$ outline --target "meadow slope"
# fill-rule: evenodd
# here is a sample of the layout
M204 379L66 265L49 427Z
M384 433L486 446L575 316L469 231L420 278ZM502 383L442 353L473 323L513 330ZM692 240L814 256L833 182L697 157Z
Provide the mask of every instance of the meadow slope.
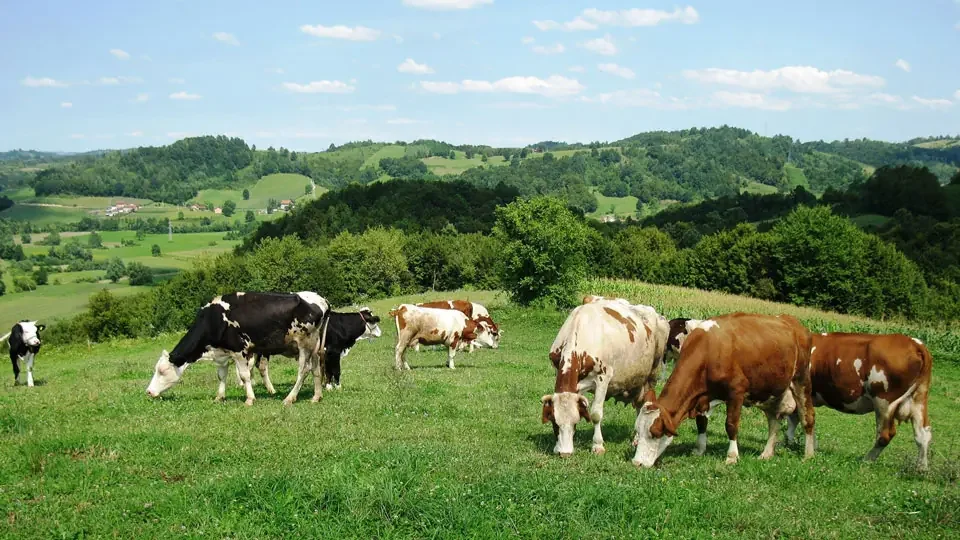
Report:
M956 537L960 523L960 433L960 369L957 354L934 349L935 365L930 404L934 438L930 472L921 476L911 468L917 451L906 425L875 465L860 460L872 444L873 418L818 409L819 454L804 462L796 449L779 447L773 461L758 461L767 427L760 411L745 410L741 435L742 462L735 466L723 465L726 442L721 421L712 422L707 456L691 456L696 427L687 421L657 468L639 471L630 463L634 410L608 402L604 422L607 454L599 457L589 453L591 428L580 424L573 458L561 459L550 454L554 440L551 428L540 423L540 396L553 389L553 370L546 353L567 313L508 307L502 295L488 292L437 293L371 303L379 315L401 301L457 296L485 303L505 330L501 348L457 355L457 370L446 369L444 351L408 352L412 372L394 373L392 351L396 332L392 321L384 321L382 338L358 344L344 361L343 390L325 392L321 404L309 404L310 382L295 405L285 408L280 401L293 383L293 362L277 358L272 366L279 395L270 396L257 384L258 402L248 409L232 376L225 404L213 404L216 382L214 366L204 362L188 370L182 383L156 402L143 394L160 350L172 348L180 336L43 350L36 364L37 388L12 387L8 373L0 390L0 504L6 513L5 537L36 538L67 536L280 538L285 537L665 537L814 537L819 538ZM733 310L756 301L652 286L596 282L591 290L642 294L671 315ZM858 320L806 310L806 321L856 328Z

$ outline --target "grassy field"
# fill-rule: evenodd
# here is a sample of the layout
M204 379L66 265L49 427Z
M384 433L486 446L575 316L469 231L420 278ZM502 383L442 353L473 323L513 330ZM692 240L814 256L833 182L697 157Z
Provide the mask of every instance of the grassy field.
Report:
M776 187L750 180L740 189L741 193L751 193L763 195L772 194L776 193L779 191Z
M237 205L238 210L257 209L265 208L270 197L279 200L289 199L294 200L304 197L304 187L310 183L310 178L297 174L280 173L264 176L252 187L248 188L250 192L250 200L243 200L242 195L243 189L233 190L202 190L190 202L204 203L210 202L217 206L221 206L226 200L233 200ZM329 190L317 185L316 195L319 196Z
M193 259L204 254L214 255L230 250L240 242L223 240L225 232L173 234L173 242L169 242L167 234L147 234L143 240L136 240L136 231L105 231L100 233L105 249L93 250L94 260L106 260L118 256L126 262L138 261L155 268L187 268ZM27 255L49 252L49 246L31 245L24 246L24 251ZM151 251L154 244L160 245L161 257L153 257ZM139 244L136 246L120 246L122 239L133 240ZM86 243L85 235L79 235L81 243Z
M598 218L612 213L619 217L635 216L637 212L636 204L638 200L635 196L617 197L607 197L595 189L593 190L597 200L598 206L595 212L588 214L588 217ZM611 213L611 206L613 210Z
M85 309L90 295L102 289L107 289L116 295L122 296L147 290L147 287L132 287L123 282L115 284L107 283L63 283L59 285L44 285L34 291L23 293L12 293L13 288L8 287L8 293L0 297L0 334L6 333L14 323L22 319L39 320L48 324L55 318L63 318L75 315ZM50 274L50 282L58 278L61 274ZM92 275L102 275L103 271L94 271ZM4 371L9 370L9 366L4 362Z
M865 214L848 218L858 226L865 229L877 228L887 223L891 219L888 217L875 214Z
M430 171L437 175L454 174L460 174L469 169L481 166L496 166L508 164L501 156L493 156L488 158L488 162L484 163L481 157L477 156L468 160L464 152L455 151L456 159L452 160L440 157L432 157L422 159Z
M784 169L787 179L788 185L792 188L801 185L809 191L810 187L808 179L807 179L803 170L790 164L785 164Z
M378 166L381 159L388 158L400 158L404 156L405 152L405 146L395 145L388 145L379 149L364 160L362 168L374 167Z
M216 372L208 362L197 365L158 402L143 395L160 349L171 349L179 336L72 347L47 347L36 361L37 388L13 387L7 375L0 392L0 502L7 515L5 536L21 538L86 537L441 537L806 537L810 538L955 537L960 523L960 433L951 427L960 422L960 358L932 345L936 364L930 402L934 436L930 473L919 475L912 468L916 448L906 426L875 465L859 460L873 442L873 418L818 409L819 454L805 462L795 448L779 448L773 461L758 461L767 427L761 412L746 409L741 432L741 462L733 467L722 464L727 443L721 422L711 422L707 456L691 456L696 428L688 421L655 470L638 470L630 463L634 410L608 402L604 422L607 454L599 457L589 453L591 427L580 424L574 457L564 460L551 455L554 438L550 428L540 423L540 396L553 388L554 374L546 353L566 313L506 307L501 296L482 293L433 294L431 298L468 296L487 305L505 331L500 349L458 354L456 370L446 370L444 351L408 352L412 372L392 371L393 323L383 323L383 338L359 344L344 361L343 390L325 392L321 404L309 404L309 381L294 407L280 404L293 381L293 362L277 358L272 365L278 396L268 396L258 383L258 403L247 409L231 374L226 404L214 404ZM631 300L662 304L670 314L696 315L759 306L750 299L620 282L595 282L591 291L636 294ZM804 310L806 319L857 329L862 320ZM374 302L371 307L380 315L400 301L425 299L420 296Z

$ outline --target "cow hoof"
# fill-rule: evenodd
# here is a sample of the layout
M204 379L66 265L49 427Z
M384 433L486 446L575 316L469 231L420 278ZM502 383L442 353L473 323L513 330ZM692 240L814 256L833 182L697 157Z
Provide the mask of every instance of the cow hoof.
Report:
M705 453L705 449L702 449L696 448L692 451L692 455L700 457L704 455Z
M602 446L595 446L592 448L592 452L596 455L601 455L605 454L605 448Z
M282 401L285 406L289 406L293 404L295 400L294 399L286 398Z
M222 396L216 396L213 401L216 403L223 403L225 398Z
M328 382L325 386L326 391L327 390L331 390L333 389L333 385L329 383Z
M773 456L774 455L772 452L768 454L769 453L763 452L759 457L759 459L764 460L770 460Z
M249 407L253 406L254 400L252 399L248 399L245 401L245 405Z
M315 398L311 398L311 403L319 403L322 399L322 397L313 397Z
M727 465L733 465L737 463L738 461L738 456L728 456L725 461L726 466Z
M568 458L572 456L572 452L568 453L561 452L559 455L561 458Z

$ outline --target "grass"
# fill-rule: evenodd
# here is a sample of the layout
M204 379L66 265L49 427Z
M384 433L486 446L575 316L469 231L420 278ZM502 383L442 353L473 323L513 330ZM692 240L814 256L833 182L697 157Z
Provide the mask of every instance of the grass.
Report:
M864 214L849 218L852 222L861 228L867 230L877 229L887 223L890 219L889 217L875 214Z
M89 296L102 289L107 289L116 295L123 296L147 290L147 287L132 287L123 282L117 284L105 283L63 283L59 285L40 286L37 290L23 293L12 293L13 288L8 288L8 293L0 297L0 334L6 333L14 323L22 319L39 320L48 324L54 319L70 317L79 313L87 307ZM50 274L49 278L51 282L62 274ZM94 275L103 275L103 271L95 271Z
M70 222L78 222L84 217L90 215L90 211L84 208L66 207L54 207L36 206L16 204L12 207L0 212L0 218L21 221L28 221L36 225L46 225L55 223Z
M361 168L375 167L379 165L379 160L386 158L400 158L404 156L406 147L398 145L388 145L381 148L366 158Z
M279 537L557 537L670 537L955 537L960 523L959 461L960 453L960 368L936 347L931 407L934 430L930 473L918 476L911 468L916 449L906 425L875 465L859 460L873 442L873 418L818 409L819 452L813 460L802 461L797 449L780 448L771 462L757 460L767 428L762 413L748 408L743 416L740 464L723 466L726 441L721 421L711 422L707 457L691 457L696 428L687 421L657 469L637 470L630 462L634 410L608 402L604 421L607 455L589 454L591 427L580 424L574 457L565 460L552 456L553 433L541 423L539 397L553 387L554 371L545 355L566 313L507 307L493 293L469 293L471 299L486 303L505 330L500 350L457 355L458 370L446 370L444 351L408 352L413 372L392 371L393 323L382 323L384 337L357 345L344 361L343 390L325 393L321 404L310 405L308 387L293 407L283 407L280 400L293 383L293 362L277 358L271 370L280 394L269 397L258 384L258 403L247 409L231 373L226 404L214 404L215 370L208 362L199 364L161 401L150 401L143 393L161 348L171 349L179 335L88 346L47 347L36 360L37 388L12 387L8 374L0 390L0 499L7 518L5 535L20 538L74 536L164 537L173 536L268 538ZM689 314L754 305L751 300L636 284L629 290ZM371 307L380 315L401 300L425 299L420 296L374 302ZM598 292L627 291L626 283L597 282ZM809 315L856 326L857 321L809 311ZM468 295L448 292L430 298Z
M750 180L740 189L741 193L751 193L763 195L774 194L779 191L776 187Z
M152 267L167 267L186 268L193 259L204 254L215 254L228 251L237 245L240 241L230 240L223 240L224 232L173 234L173 242L169 242L167 234L147 234L143 240L136 240L136 231L105 231L100 233L105 249L93 250L94 260L106 260L118 256L126 262L138 261ZM24 252L28 255L48 252L50 247L32 244L24 246ZM154 244L160 245L161 257L153 257L151 251ZM120 246L122 239L137 241L137 246ZM81 236L80 241L85 244L85 239Z
M460 174L469 169L481 166L498 166L507 164L502 155L489 157L486 163L482 161L482 157L478 155L470 159L467 159L465 153L460 151L455 151L456 159L452 160L441 157L432 157L422 159L430 171L437 175L456 174Z
M791 189L799 185L801 185L809 191L810 187L808 179L807 179L803 170L791 164L784 164L784 171L786 175L788 184Z
M221 206L227 200L233 200L237 205L238 211L250 209L265 209L270 198L280 201L286 199L294 200L304 197L304 187L310 183L310 178L299 174L279 173L264 176L253 186L249 188L250 194L250 200L243 200L242 195L243 188L235 190L220 190L216 189L202 190L188 204L195 202L200 203L210 202L217 206ZM329 190L318 185L316 195L319 196Z
M636 204L638 200L635 196L615 197L607 197L595 189L593 190L597 200L598 206L595 212L588 214L588 217L597 219L603 216L611 214L611 206L613 209L613 214L619 217L635 216L637 212Z

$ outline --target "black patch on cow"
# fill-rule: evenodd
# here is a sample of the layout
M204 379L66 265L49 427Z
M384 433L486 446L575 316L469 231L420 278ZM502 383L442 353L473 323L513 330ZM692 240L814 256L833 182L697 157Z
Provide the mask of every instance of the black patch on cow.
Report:
M176 366L196 362L207 350L214 348L232 352L243 352L249 341L250 345L246 352L248 357L257 354L265 355L282 354L291 346L296 350L296 345L288 339L288 333L294 320L302 324L309 323L318 328L326 314L322 308L307 301L295 294L247 292L239 296L235 293L223 295L220 300L230 306L228 310L219 304L210 304L200 309L192 326L170 353L170 362Z
M686 334L686 323L692 319L686 318L677 318L669 321L669 331L667 343L667 349L678 353L680 348L679 336L685 334Z
M19 360L23 359L29 353L33 353L35 357L41 348L42 340L39 332L45 329L45 325L37 324L37 338L41 341L41 345L27 345L23 339L23 329L20 323L16 323L12 328L8 340L9 350L15 381L18 377L20 372ZM19 322L30 322L25 319Z

